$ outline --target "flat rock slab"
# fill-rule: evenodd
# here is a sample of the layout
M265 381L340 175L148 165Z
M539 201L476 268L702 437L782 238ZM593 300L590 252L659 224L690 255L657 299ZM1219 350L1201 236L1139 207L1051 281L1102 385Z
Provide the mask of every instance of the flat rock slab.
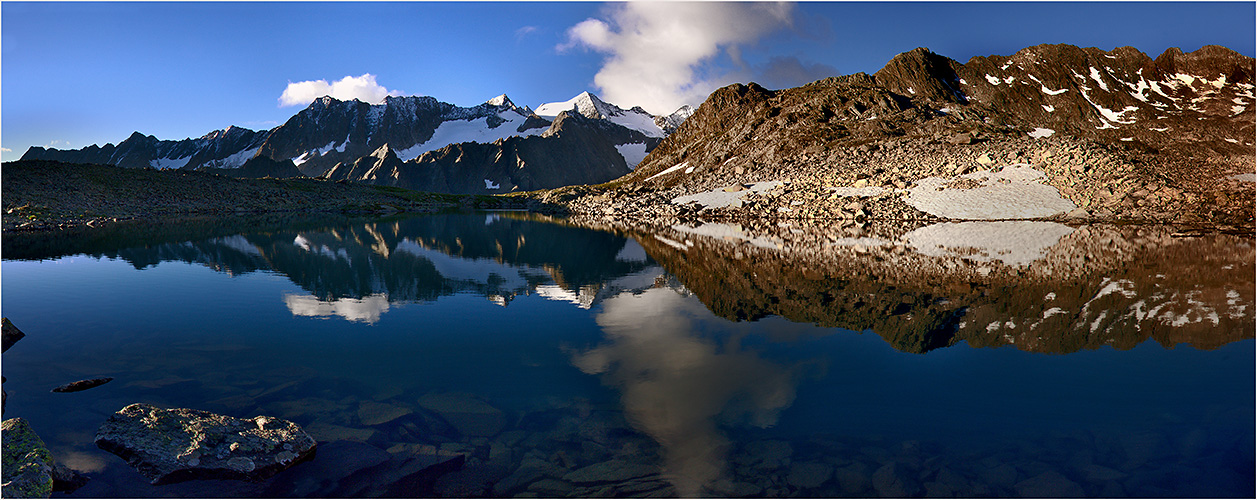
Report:
M51 454L40 437L33 430L25 420L20 418L4 420L0 427L0 435L2 435L3 457L2 469L3 483L0 487L4 498L49 498L53 488L52 472L54 467Z
M563 476L563 480L572 484L583 485L610 483L616 483L660 473L658 467L651 465L634 463L621 460L612 460L604 462L597 463L571 472Z
M154 484L166 484L195 479L228 479L261 480L297 463L312 454L316 445L315 440L294 423L273 417L260 416L249 419L241 419L193 409L162 409L148 404L132 404L118 411L98 429L95 439L97 446L121 457Z
M490 437L501 431L507 421L503 412L469 394L457 393L432 393L419 398L418 404L422 407L438 414L463 435Z
M413 413L410 408L384 403L377 402L368 400L361 402L358 411L359 420L363 425L372 426L384 424Z

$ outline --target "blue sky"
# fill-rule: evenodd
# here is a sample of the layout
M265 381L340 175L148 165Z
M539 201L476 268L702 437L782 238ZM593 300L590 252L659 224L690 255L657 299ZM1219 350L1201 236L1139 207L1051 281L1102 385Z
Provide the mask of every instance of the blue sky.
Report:
M31 145L71 148L122 141L134 130L166 139L192 138L231 125L263 130L281 124L303 106L281 106L280 98L292 83L370 76L381 91L429 96L468 107L505 92L520 106L562 101L588 89L621 106L641 105L656 113L669 111L682 101L696 104L713 88L733 82L757 81L769 87L795 86L827 75L875 71L896 54L922 45L961 62L978 55L1007 54L1040 43L1064 43L1108 49L1129 44L1154 57L1170 46L1190 51L1211 43L1254 56L1254 2L1210 3L1089 3L894 3L702 4L514 3L0 3L0 127L0 158L14 161Z

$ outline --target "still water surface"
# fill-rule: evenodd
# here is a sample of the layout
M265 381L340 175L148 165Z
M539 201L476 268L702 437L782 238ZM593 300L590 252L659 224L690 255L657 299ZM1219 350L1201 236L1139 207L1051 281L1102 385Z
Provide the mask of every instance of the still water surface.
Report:
M1053 229L1051 244L1005 267L974 249L943 263L939 245L876 246L877 234L850 239L827 261L814 252L792 252L776 237L729 237L729 226L611 233L506 212L367 220L337 220L133 231L49 239L5 237L2 313L28 334L3 356L7 417L25 417L61 461L93 478L70 497L245 496L959 496L1250 497L1254 496L1253 254L1251 237L1209 236L1147 244L1148 234L1083 228ZM321 443L317 457L262 483L199 481L152 487L122 460L92 445L94 431L109 415L134 401L241 416L274 415L301 424ZM462 469L399 485L410 459L437 450L466 455ZM65 382L107 376L115 381L79 394L48 392ZM1099 240L1103 249L1136 248L1126 260L1106 261L1081 248ZM1074 262L1085 268L1052 265L1058 279L1033 273L1035 262ZM918 271L895 274L877 266L907 258Z

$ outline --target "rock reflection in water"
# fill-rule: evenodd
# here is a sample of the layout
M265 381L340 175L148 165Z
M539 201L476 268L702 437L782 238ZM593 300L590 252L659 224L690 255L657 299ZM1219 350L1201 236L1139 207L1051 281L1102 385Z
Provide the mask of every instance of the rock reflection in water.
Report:
M785 366L762 358L754 351L740 345L740 337L720 338L702 335L720 321L700 303L669 288L654 288L638 294L625 293L606 300L596 321L606 334L607 343L573 356L573 363L585 373L602 375L605 383L620 389L625 413L631 424L657 441L663 447L665 472L681 496L695 496L723 474L731 441L720 431L720 424L748 424L761 427L774 426L781 411L793 403L799 366Z
M636 240L717 315L736 321L776 315L795 321L860 331L872 330L901 352L923 352L964 342L979 347L1013 345L1026 351L1064 353L1107 346L1127 350L1150 338L1169 348L1183 342L1204 350L1254 336L1254 249L1252 236L1220 234L1184 235L1167 226L1077 226L1033 221L944 223L921 227L878 222L871 226L810 224L796 222L749 227L724 223L680 224L662 228L615 227Z

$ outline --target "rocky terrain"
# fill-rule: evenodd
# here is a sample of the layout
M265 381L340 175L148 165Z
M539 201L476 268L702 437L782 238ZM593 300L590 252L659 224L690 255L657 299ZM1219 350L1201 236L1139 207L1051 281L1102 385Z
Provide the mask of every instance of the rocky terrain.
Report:
M180 170L126 169L108 165L70 164L50 161L17 161L3 164L3 231L37 231L99 225L125 220L197 215L223 215L284 212L297 213L384 213L433 211L449 208L504 208L525 206L523 198L433 194L381 186L360 185L305 178L277 179L241 179L204 172Z
M567 187L543 193L542 199L567 205L573 212L613 219L742 219L871 218L909 220L1038 219L1149 222L1253 228L1254 134L1253 59L1220 47L1206 47L1186 55L1174 48L1154 60L1128 47L1110 51L1061 45L1030 46L1011 56L978 57L962 64L921 48L898 56L874 75L860 74L830 78L797 88L780 90L737 84L717 90L630 175L604 185ZM1046 209L1027 215L995 207L968 213L956 210L985 204L1016 206L1027 191L1052 202Z

